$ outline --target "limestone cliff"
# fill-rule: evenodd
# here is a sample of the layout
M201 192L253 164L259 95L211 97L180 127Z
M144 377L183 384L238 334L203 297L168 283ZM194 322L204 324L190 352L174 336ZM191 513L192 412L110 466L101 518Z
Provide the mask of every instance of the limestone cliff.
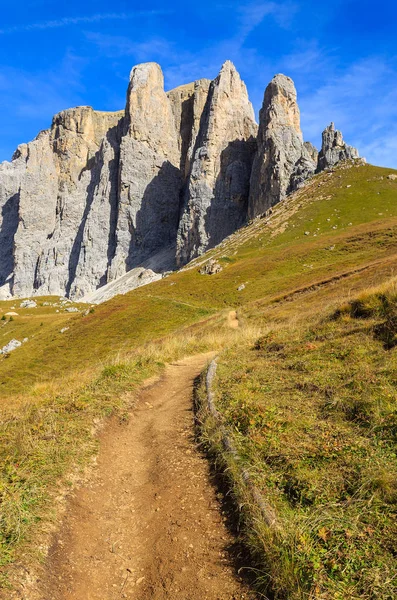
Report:
M316 165L309 150L305 147L300 126L300 114L297 102L297 94L293 81L288 77L278 73L272 80L266 89L262 108L260 114L260 122L258 136L258 147L252 170L249 206L249 216L253 217L264 212L273 205L284 199L287 194L295 189L304 180L314 173Z
M223 66L217 78L211 83L192 154L190 170L184 194L184 203L179 227L177 243L177 262L183 264L219 242L243 224L246 219L250 177L257 126L255 122L253 107L249 101L245 85L231 62L227 61Z
M264 212L306 181L315 171L333 166L337 161L358 157L357 151L344 143L342 135L331 126L324 132L320 155L311 144L303 142L295 86L290 78L277 74L266 90L258 129L246 88L233 64L227 61L214 81L203 79L165 92L162 70L155 62L138 65L131 72L125 110L113 113L99 112L87 106L66 110L55 116L50 129L40 133L34 141L19 146L12 161L0 164L0 297L53 294L102 298L156 279L163 272L183 264L218 243L252 217Z
M164 247L175 243L179 214L179 203L181 184L179 141L170 101L164 90L163 75L159 66L154 63L148 63L134 68L131 74L123 132L120 148L119 174L118 214L116 230L116 251L109 270L109 280L115 279L139 264L150 255Z
M348 145L344 142L342 133L335 129L334 123L332 123L323 131L322 138L322 147L318 157L317 171L319 172L327 168L331 168L340 161L360 158L356 148Z

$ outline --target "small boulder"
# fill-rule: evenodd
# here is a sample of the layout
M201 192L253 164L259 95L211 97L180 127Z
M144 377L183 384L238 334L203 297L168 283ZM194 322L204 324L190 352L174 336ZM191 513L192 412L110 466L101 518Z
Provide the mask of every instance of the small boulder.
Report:
M65 312L73 313L75 312L79 312L78 308L74 307L67 307L66 309L65 307Z
M37 307L37 303L35 301L28 299L26 300L25 300L20 304L20 308L35 308Z
M22 342L18 341L20 340L13 339L1 349L0 350L0 354L7 354L14 350L22 345Z
M241 284L237 289L237 291L241 291L245 289L245 284Z
M210 259L205 265L203 265L199 271L200 274L212 275L218 273L222 271L222 267L218 261L214 259Z
M395 174L390 174L386 177L390 180L397 180L397 175Z

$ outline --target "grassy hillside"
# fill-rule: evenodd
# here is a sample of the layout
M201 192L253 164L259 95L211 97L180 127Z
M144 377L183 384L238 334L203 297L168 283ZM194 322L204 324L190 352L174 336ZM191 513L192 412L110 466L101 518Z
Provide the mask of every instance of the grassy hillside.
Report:
M251 430L240 432L238 418L242 409L232 394L250 397L247 415L252 407L261 415L271 398L275 424L275 443L293 444L296 435L304 450L309 443L301 431L302 427L314 439L337 426L348 437L359 430L362 447L375 453L372 429L342 416L340 407L325 417L327 424L316 430L325 380L340 379L340 385L360 376L358 357L367 377L360 385L364 389L379 367L387 380L395 350L384 350L382 343L367 332L359 332L362 323L346 313L332 321L328 317L368 287L381 284L394 276L397 263L397 182L386 177L394 171L375 167L346 165L313 178L307 186L273 209L273 213L250 224L180 272L93 308L77 305L81 312L68 313L53 306L39 306L60 299L38 299L37 309L19 309L20 301L0 302L0 317L14 306L18 316L0 321L1 347L12 338L29 340L0 361L2 460L0 498L3 508L0 518L4 565L15 561L48 517L53 483L61 480L77 464L84 465L96 446L92 436L92 422L116 411L122 415L133 400L127 391L138 388L145 377L160 372L165 361L201 350L231 348L227 357L238 373L245 373L237 385L227 367L220 371L219 392L226 419L236 422L235 430L248 461L253 446L256 466L264 465L262 485L267 486L268 467L256 458L264 451L262 415L251 447ZM313 541L314 556L307 573L294 566L294 582L304 594L316 584L326 595L330 589L318 549ZM312 471L321 497L329 493L330 504L341 502L337 476L332 491L326 490L325 460ZM275 498L300 525L315 504L300 507L299 493L295 507L277 491ZM290 368L294 353L311 362L304 369L313 370L320 391L306 391L307 371ZM214 256L224 269L214 276L199 274L199 265ZM241 327L236 333L225 326L228 310L237 308ZM304 468L291 450L291 478L298 481ZM339 350L347 343L353 347L343 360L333 356L334 343ZM287 418L280 413L295 396L300 402ZM303 410L304 426L297 422L283 430L279 422L289 422ZM354 577L342 595L327 597L348 598L357 583ZM265 336L286 349L269 353L267 347L274 342ZM272 474L275 490L282 471ZM313 441L312 454L316 455L320 442ZM317 403L305 406L314 395ZM222 393L230 385L230 395Z
M390 599L397 596L395 547L397 543L397 464L396 453L397 431L397 289L395 280L389 286L363 294L342 305L335 311L312 315L309 323L286 327L273 326L253 343L226 351L221 357L215 382L216 406L240 456L239 469L246 468L263 496L275 512L276 524L269 527L248 502L244 511L247 539L263 576L259 582L265 590L272 590L277 598L300 599L306 598L337 599L355 598ZM231 464L219 442L219 430L210 417L205 417L206 434L214 450L222 457L230 473L236 473L236 466ZM236 474L231 479L238 502L243 505L247 502L243 485Z
M0 361L0 374L3 395L27 392L35 382L60 376L67 371L84 369L125 348L135 347L229 307L241 307L260 299L267 303L284 293L309 286L316 282L374 264L390 261L397 252L397 181L386 179L391 170L369 166L354 167L318 175L302 190L274 209L270 217L256 220L253 224L239 231L205 257L216 256L223 266L223 271L215 276L202 276L194 266L203 261L203 256L194 263L193 267L96 307L94 312L85 317L80 314L70 318L69 329L64 335L59 333L59 321L49 319L48 326L36 332L36 337L6 361ZM238 292L238 287L244 283L245 289Z

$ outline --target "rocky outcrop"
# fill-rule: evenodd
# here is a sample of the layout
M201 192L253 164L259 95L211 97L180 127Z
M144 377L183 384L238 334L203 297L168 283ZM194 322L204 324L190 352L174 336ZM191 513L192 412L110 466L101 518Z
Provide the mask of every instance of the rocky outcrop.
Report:
M128 91L126 112L120 149L118 211L116 231L116 251L110 267L108 280L113 280L140 264L143 260L163 247L175 243L176 233L178 225L181 182L179 142L170 101L164 90L163 74L159 66L153 62L135 67L132 71Z
M317 165L318 161L318 157L319 153L316 147L310 142L304 142L304 147L309 155L310 158L312 162L316 165Z
M227 61L223 66L217 78L211 83L200 121L200 125L191 155L191 164L187 182L185 187L183 208L177 237L177 264L184 264L207 249L214 246L244 223L246 219L249 190L249 185L257 128L255 121L253 108L249 100L245 85L231 62Z
M199 270L199 273L203 275L211 275L216 274L222 271L223 270L221 264L215 259L211 259L205 263Z
M334 123L331 123L324 131L322 135L322 147L318 157L317 173L328 168L331 168L341 161L359 159L359 153L357 149L345 143L341 132L335 129Z
M0 187L2 196L13 182L18 189L10 196L3 207L9 205L12 210L5 224L3 216L2 232L13 231L11 265L9 247L3 255L3 248L0 262L3 272L12 273L7 281L3 278L3 298L9 295L26 296L33 294L57 294L70 293L77 274L86 266L83 279L86 289L99 284L106 268L103 264L103 249L107 244L107 238L110 226L106 221L112 199L112 177L105 174L111 162L100 155L104 140L112 135L112 131L122 117L122 113L98 113L87 106L65 111L54 117L51 129L43 132L31 143L19 147L11 164L3 163L2 168L13 176L0 177ZM95 219L94 198L102 205Z
M201 119L207 99L211 81L207 79L202 79L193 83L175 88L167 93L167 95L170 101L178 137L178 147L180 155L180 169L184 182L190 171L192 155L195 147L196 141L200 128Z
M302 185L315 171L330 167L341 160L359 157L357 151L344 143L341 134L331 126L323 133L323 146L319 155L311 143L303 142L296 91L292 80L283 75L276 75L266 90L258 129L246 88L233 64L227 61L214 81L203 79L165 92L162 70L155 62L138 65L131 72L125 110L109 113L81 107L63 111L54 117L50 129L40 133L34 141L19 146L12 161L0 164L0 298L54 294L99 301L160 278L161 274L183 264L217 244L251 218L262 213Z
M251 184L249 204L249 214L251 218L263 213L272 206L282 200L302 182L314 173L316 166L312 158L312 154L304 144L300 124L300 114L297 102L297 94L293 81L284 75L278 74L272 80L266 89L262 108L260 112L260 120L258 136L258 147L253 166L251 177Z

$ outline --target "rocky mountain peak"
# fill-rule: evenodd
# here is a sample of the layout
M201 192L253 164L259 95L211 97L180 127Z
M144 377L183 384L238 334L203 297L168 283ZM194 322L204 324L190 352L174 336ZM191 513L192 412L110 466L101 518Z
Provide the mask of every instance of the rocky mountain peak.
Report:
M138 64L132 68L130 75L130 82L131 88L136 90L142 87L148 87L153 88L157 87L164 88L164 79L161 67L158 63L152 62Z
M50 129L43 131L31 143L19 145L12 161L0 164L0 297L58 294L77 298L88 297L101 288L101 298L160 277L161 273L182 265L220 242L251 218L264 212L301 185L318 170L330 167L342 160L358 157L358 152L346 144L333 123L324 130L320 155L310 143L303 141L297 95L293 80L278 73L266 88L258 127L245 85L232 62L226 60L215 80L201 79L165 92L162 68L154 62L136 65L131 72L125 109L113 113L97 111L86 106L64 110L54 117Z
M300 126L300 113L297 101L297 94L293 81L288 77L282 74L277 74L266 88L262 107L260 114L260 122L258 136L258 147L253 166L251 177L249 208L249 216L253 217L264 212L269 208L281 200L296 187L294 172L299 170L299 179L306 178L315 171L316 166L311 160L309 154L304 146L303 138Z
M177 264L182 265L207 249L214 246L246 221L250 176L257 129L252 105L249 100L246 87L232 63L228 60L223 66L218 76L211 82L200 121L200 125L192 155L190 170L183 195L183 205L177 240Z
M335 125L332 121L329 126L323 131L322 138L322 147L318 157L317 171L319 172L327 168L331 168L339 162L344 160L359 159L359 153L357 149L351 146L347 145L344 141L342 133L335 128Z
M223 64L220 70L219 74L217 78L221 77L224 75L231 75L229 74L237 75L239 79L240 78L239 74L233 62L229 60L226 60Z
M294 83L292 79L282 74L277 74L272 80L266 89L263 107L264 113L263 117L264 121L264 128L280 127L281 126L293 128L300 137L302 137L300 125L300 113L297 101L297 94Z

